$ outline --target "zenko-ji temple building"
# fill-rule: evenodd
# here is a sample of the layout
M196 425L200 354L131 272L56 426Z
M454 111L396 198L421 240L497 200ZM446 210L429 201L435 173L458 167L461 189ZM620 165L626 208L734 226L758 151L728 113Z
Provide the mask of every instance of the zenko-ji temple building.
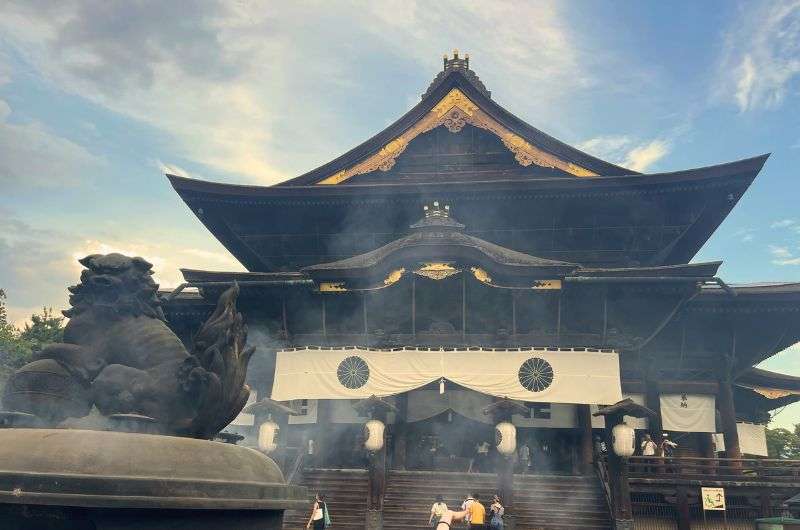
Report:
M723 512L731 528L751 528L754 518L779 515L782 503L800 490L797 466L766 459L764 428L771 411L798 400L800 379L755 368L757 364L800 340L800 284L728 285L716 275L721 263L691 261L753 183L768 155L670 173L642 174L593 157L540 131L499 105L465 58L455 53L444 64L416 106L375 136L328 163L277 185L264 187L214 183L168 175L187 207L249 272L182 270L187 284L169 294L166 309L170 325L185 339L212 311L218 295L235 280L241 287L240 307L258 349L250 368L251 405L228 429L245 437L238 443L258 447L259 432L289 480L326 493L336 528L425 527L436 493L455 507L470 493L501 494L507 507L506 525L527 528L687 528L706 517L708 528L723 528ZM618 457L609 431L623 420L636 431L636 448L647 432L659 444L665 435L678 445L672 458ZM703 511L702 486L725 487L727 512ZM305 524L306 513L287 516L286 528Z

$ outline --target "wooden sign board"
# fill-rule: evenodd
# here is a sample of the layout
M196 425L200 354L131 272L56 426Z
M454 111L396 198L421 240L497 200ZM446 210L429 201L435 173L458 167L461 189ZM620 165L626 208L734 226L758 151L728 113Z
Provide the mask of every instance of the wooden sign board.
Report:
M701 496L703 508L704 510L713 511L725 511L726 507L724 488L710 487L701 487Z

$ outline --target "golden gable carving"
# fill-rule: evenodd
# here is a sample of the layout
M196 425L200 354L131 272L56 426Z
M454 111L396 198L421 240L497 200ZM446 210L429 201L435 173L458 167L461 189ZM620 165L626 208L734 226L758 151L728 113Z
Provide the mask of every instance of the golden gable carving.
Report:
M458 89L454 88L420 120L399 136L388 143L375 154L349 168L338 172L318 182L321 186L341 183L353 176L378 170L387 171L393 167L397 158L414 138L439 126L445 126L450 132L457 133L467 124L489 131L499 137L507 148L513 153L518 163L523 166L534 164L543 167L556 168L580 177L598 176L593 172L575 164L564 161L532 145L524 139L510 131L484 112Z

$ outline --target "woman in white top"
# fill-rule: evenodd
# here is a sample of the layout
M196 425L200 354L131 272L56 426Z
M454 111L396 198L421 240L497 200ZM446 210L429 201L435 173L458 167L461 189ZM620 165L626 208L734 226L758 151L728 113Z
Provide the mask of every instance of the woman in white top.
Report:
M443 502L443 497L437 494L436 501L432 506L429 521L429 525L435 528L438 524L439 521L448 509L446 503Z
M657 448L656 442L654 442L649 434L645 434L644 438L641 444L642 456L655 456Z
M326 505L324 501L324 495L317 493L315 496L315 501L313 505L310 518L305 528L310 529L313 523L314 530L324 530L325 526L325 515Z

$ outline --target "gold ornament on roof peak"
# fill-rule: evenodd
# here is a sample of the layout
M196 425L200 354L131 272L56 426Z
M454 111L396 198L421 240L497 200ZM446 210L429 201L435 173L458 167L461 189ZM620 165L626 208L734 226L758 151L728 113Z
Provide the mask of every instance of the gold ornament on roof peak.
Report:
M384 145L378 152L349 168L341 170L317 183L321 185L340 184L353 176L371 172L376 170L387 171L393 167L398 156L403 153L413 139L439 126L443 126L453 133L458 133L468 124L488 131L499 137L503 143L515 156L516 161L523 166L534 164L542 167L558 169L578 177L598 176L594 172L570 162L565 161L533 145L523 138L508 129L486 113L459 89L455 87L437 103L427 114L399 136Z

